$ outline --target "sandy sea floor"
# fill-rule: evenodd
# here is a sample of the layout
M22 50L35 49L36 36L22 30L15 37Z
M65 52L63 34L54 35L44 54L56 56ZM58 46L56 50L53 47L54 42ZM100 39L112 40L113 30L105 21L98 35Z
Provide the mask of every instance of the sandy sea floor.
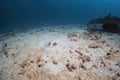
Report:
M32 29L27 31L21 32L16 32L7 34L0 37L0 80L120 80L120 34L114 33L110 33L98 31L89 31L85 29L78 26L69 25L67 26L62 25L62 26L47 27L44 26L38 29Z

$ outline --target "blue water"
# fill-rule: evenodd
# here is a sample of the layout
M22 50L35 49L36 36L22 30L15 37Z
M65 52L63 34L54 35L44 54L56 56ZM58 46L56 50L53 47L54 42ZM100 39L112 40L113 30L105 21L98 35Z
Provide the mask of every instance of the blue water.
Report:
M34 26L34 25L53 24L87 24L89 20L94 18L101 17L102 17L108 14L108 13L112 13L112 15L120 17L120 0L0 0L0 34L16 30L16 29L20 30L19 29L23 30Z

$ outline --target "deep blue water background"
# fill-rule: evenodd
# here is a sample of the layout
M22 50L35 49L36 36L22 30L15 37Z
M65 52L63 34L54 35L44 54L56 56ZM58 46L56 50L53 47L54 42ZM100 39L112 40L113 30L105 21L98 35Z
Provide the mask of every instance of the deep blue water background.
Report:
M112 15L120 17L120 0L0 0L0 34L3 33L5 33L16 30L16 29L20 30L19 29L23 30L34 26L35 25L52 24L50 25L59 24L87 24L87 22L91 19L99 17L102 17L108 14L109 12L113 14Z

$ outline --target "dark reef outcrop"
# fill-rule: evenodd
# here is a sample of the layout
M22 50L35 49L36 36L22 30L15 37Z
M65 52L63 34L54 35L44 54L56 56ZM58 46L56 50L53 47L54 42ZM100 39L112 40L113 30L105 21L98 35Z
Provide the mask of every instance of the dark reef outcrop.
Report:
M120 32L119 26L120 22L120 18L119 17L111 16L110 12L108 15L102 18L99 18L90 20L89 24L103 24L102 27L104 31L111 32Z

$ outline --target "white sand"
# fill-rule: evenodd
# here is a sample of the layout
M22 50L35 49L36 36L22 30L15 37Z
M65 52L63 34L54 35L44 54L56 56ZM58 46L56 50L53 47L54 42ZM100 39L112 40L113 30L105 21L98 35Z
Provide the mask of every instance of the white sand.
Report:
M120 34L115 34L104 32L98 32L100 31L94 32L90 32L78 26L68 25L70 26L64 26L60 25L62 26L46 27L42 27L38 29L29 30L25 32L21 32L12 34L13 35L10 34L6 36L1 37L0 42L0 80L120 80Z

